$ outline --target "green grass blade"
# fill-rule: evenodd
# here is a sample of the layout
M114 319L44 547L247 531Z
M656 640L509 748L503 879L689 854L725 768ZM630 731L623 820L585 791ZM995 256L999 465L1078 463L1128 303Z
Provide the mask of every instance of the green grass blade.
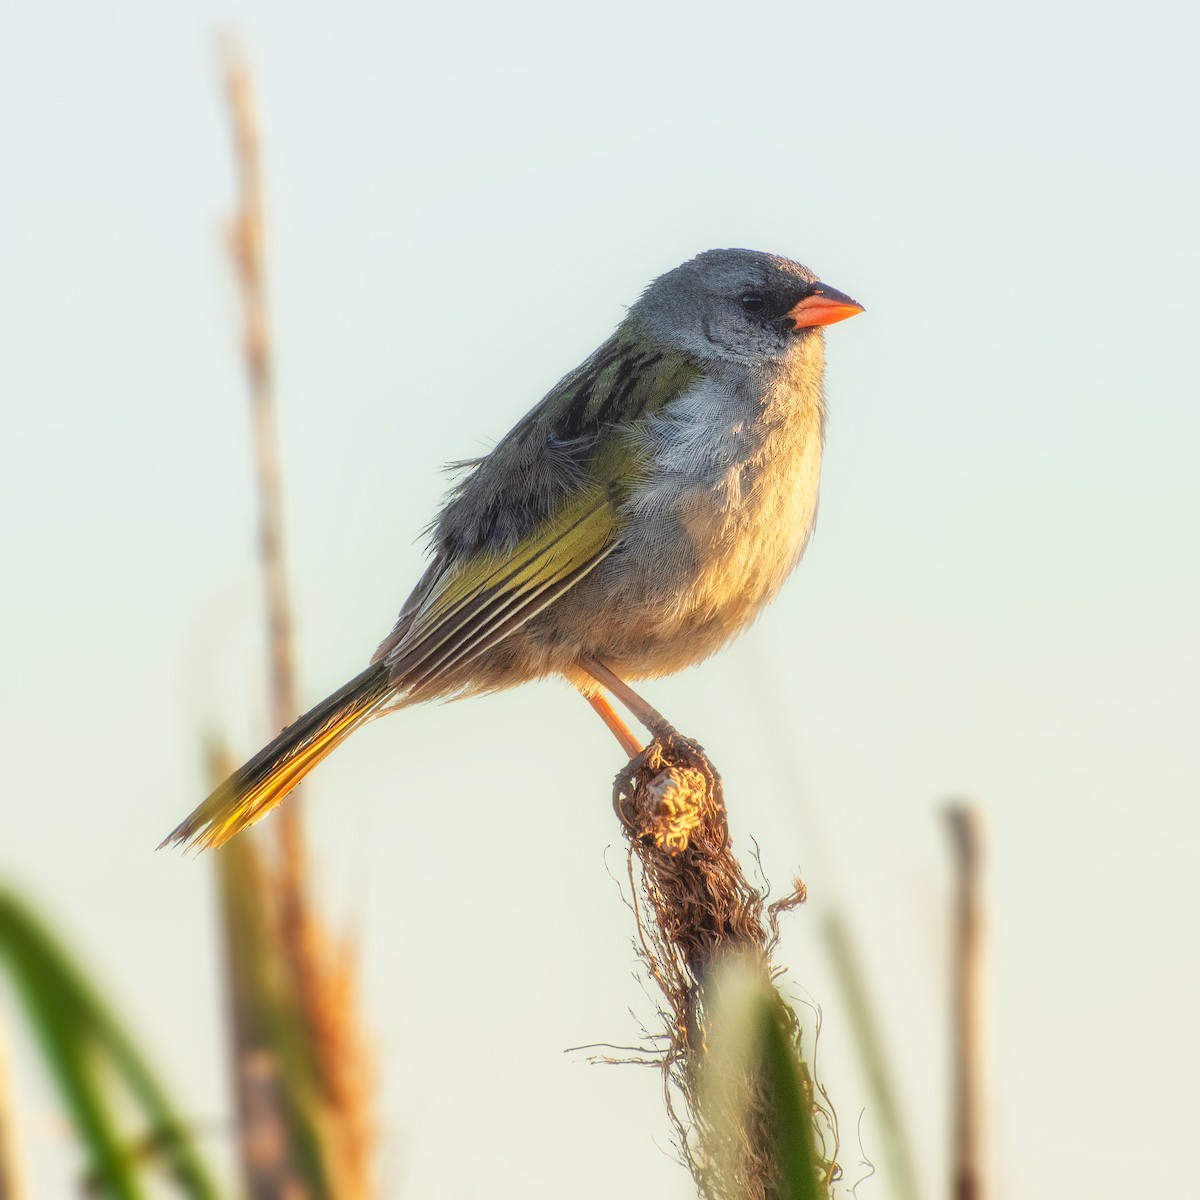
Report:
M707 1052L701 1078L701 1112L705 1128L701 1142L719 1195L734 1200L747 1180L754 1180L777 1200L828 1200L828 1184L816 1150L815 1111L808 1073L798 1050L796 1022L776 989L764 975L761 963L750 957L732 956L720 964L708 989Z
M18 897L0 888L0 958L5 959L63 1099L72 1114L87 1151L92 1185L103 1194L135 1200L144 1194L139 1175L146 1162L153 1161L164 1166L182 1193L197 1200L215 1200L218 1193L196 1152L185 1127L143 1055L70 955ZM151 1131L135 1151L121 1131L119 1082L135 1100Z
M870 1001L869 990L848 930L839 917L832 914L824 923L823 932L834 970L845 1003L857 1049L875 1105L885 1164L884 1179L896 1200L919 1200L914 1160L901 1106L897 1098L878 1025Z

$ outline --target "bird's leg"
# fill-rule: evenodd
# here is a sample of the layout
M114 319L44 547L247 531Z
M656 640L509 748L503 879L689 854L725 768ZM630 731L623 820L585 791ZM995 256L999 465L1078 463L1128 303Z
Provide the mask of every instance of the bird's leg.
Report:
M594 693L580 692L609 728L630 758L635 757L641 753L643 748L633 733L624 722L603 693Z
M676 733L673 726L655 709L599 660L588 657L581 657L578 666L615 696L656 738L664 738Z
M701 798L714 798L722 813L720 820L727 844L728 829L724 819L720 779L701 746L691 738L682 738L669 722L603 663L589 656L578 659L579 668L615 696L653 734L654 739L648 747L642 749L603 693L590 694L580 689L629 754L631 759L616 776L613 795L613 810L631 838L640 841L649 835L661 846L658 830L666 787L678 792L685 777L680 768L688 768L703 779ZM642 819L631 816L628 802L637 796L643 806L651 795L655 825L647 829ZM693 823L683 827L681 847L685 845ZM671 822L675 821L674 801L666 804ZM672 827L666 830L676 840L681 835ZM696 790L693 786L689 794L695 804Z

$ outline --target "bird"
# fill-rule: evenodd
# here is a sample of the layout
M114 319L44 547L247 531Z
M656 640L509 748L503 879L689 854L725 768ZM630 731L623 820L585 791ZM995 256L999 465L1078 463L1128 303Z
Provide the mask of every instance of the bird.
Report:
M423 701L489 693L547 676L562 675L585 697L632 759L643 747L608 698L615 699L656 738L675 731L628 683L676 673L710 656L753 621L799 563L815 523L825 426L824 329L865 309L794 260L746 248L707 250L650 282L607 340L552 388L485 456L456 465L461 473L432 525L428 566L366 668L284 730L213 791L162 843L201 849L217 848L279 804L310 770L367 721Z

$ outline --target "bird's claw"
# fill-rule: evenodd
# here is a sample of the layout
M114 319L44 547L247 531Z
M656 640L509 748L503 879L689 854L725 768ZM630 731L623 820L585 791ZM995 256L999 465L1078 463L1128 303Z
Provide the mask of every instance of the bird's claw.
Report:
M614 812L629 838L650 841L672 856L686 848L691 831L701 822L703 808L713 802L721 811L719 820L727 840L720 778L699 743L678 733L672 726L655 731L654 740L618 773L614 782L613 801Z

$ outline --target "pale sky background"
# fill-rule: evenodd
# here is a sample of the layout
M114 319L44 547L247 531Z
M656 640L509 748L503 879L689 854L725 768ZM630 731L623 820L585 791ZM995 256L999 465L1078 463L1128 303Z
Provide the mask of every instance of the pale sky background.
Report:
M750 634L713 661L644 690L723 769L738 850L755 838L778 885L800 868L812 902L789 919L783 954L793 986L823 1010L819 1068L841 1118L846 1171L882 1148L818 931L825 912L844 911L861 941L916 1144L925 1195L943 1195L946 1128L947 795L975 796L989 814L996 1181L1008 1197L1181 1195L1193 1188L1198 1058L1195 865L1200 849L1197 277L1200 272L1196 10L1182 3L810 4L178 4L6 3L0 45L0 368L4 602L0 682L5 789L0 875L35 896L97 968L198 1121L228 1113L211 865L152 848L202 795L201 732L216 727L248 755L266 730L247 409L236 348L237 308L218 233L232 198L231 158L212 50L218 26L240 29L256 65L267 145L271 260L291 557L306 703L316 701L363 665L422 569L420 534L445 485L438 464L481 452L607 334L647 280L704 248L739 244L797 257L868 308L828 334L830 426L819 530L801 571ZM309 796L320 883L334 921L359 935L367 1011L381 1076L384 1195L406 1198L692 1196L689 1177L670 1161L656 1077L642 1070L592 1067L565 1047L631 1038L650 1008L635 977L631 922L614 882L624 863L608 792L620 751L583 703L553 681L490 699L413 711L371 726L319 771ZM0 992L39 1196L68 1195L77 1163L9 993ZM878 1178L859 1187L861 1200L890 1195Z

